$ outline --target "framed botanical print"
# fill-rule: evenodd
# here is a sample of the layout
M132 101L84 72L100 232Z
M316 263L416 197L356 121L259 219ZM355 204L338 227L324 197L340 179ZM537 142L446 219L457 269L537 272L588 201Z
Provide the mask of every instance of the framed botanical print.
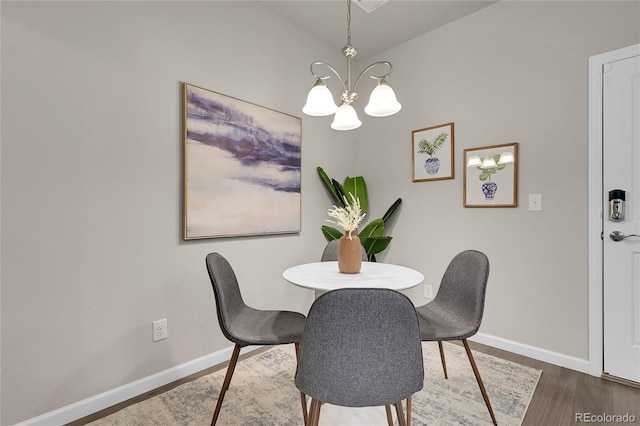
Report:
M465 149L464 153L464 180L463 201L464 207L517 207L518 193L518 143L505 144Z
M413 182L449 179L454 179L454 123L452 122L435 126L412 131L412 142Z

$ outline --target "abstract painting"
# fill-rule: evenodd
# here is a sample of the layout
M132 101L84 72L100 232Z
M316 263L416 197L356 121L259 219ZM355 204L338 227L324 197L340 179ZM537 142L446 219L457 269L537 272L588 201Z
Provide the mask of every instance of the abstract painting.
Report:
M222 237L290 233L301 232L301 119L293 116L192 85L183 82L184 157L183 220L185 240Z

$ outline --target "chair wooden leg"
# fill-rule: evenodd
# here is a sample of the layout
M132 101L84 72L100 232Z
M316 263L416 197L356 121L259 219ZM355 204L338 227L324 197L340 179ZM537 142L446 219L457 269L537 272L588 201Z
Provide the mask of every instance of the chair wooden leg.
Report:
M321 404L322 404L320 401L313 398L311 398L311 404L309 414L309 426L318 426L319 422Z
M470 362L483 397L486 405L488 409L493 422L493 424L497 426L497 422L487 394L479 372L477 367L473 356L466 338L462 340L464 346Z
M389 426L394 426L393 418L392 416L391 409L390 405L385 405L385 409L387 420Z
M308 424L308 419L307 402L306 395L302 392L300 392L300 396L302 409L303 413L303 425L307 426ZM295 343L295 352L297 361L299 361L300 348L300 344L299 343Z
M227 390L230 384L231 379L234 372L235 367L237 363L241 348L245 346L245 345L236 344L233 351L231 358L228 365L227 370L214 412L212 421L210 426L215 426L220 412L222 403Z
M411 409L412 401L411 396L407 398L407 404L406 425L411 426ZM390 405L386 405L385 408L387 420L389 426L394 426L394 423ZM396 412L399 406L402 412L402 404L401 402L396 405ZM402 416L404 421L404 415L400 413L396 415Z
M407 426L405 415L404 416L402 405L402 401L400 401L396 403L395 404L398 421L399 426Z
M442 340L437 342L438 344L440 353L441 361L443 367L445 379L448 379L445 357L444 352Z

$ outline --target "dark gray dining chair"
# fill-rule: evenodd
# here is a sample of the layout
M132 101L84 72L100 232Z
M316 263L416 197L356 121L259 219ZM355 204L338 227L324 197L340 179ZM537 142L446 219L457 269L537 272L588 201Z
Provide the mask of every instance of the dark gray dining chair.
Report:
M431 302L416 308L419 317L421 337L422 341L437 341L439 347L445 378L448 378L442 341L461 340L463 344L484 400L495 426L497 422L490 401L468 343L467 338L476 334L481 324L484 308L485 296L489 273L489 260L484 253L473 250L467 250L458 254L452 259L443 276L436 296Z
M225 337L235 344L234 348L215 409L211 425L215 425L217 421L225 394L229 386L240 352L241 348L251 345L268 345L295 344L296 357L299 353L299 346L306 318L302 313L278 310L260 310L247 306L243 300L235 273L228 261L218 253L211 253L206 256L206 265L211 281L217 309L218 322ZM300 396L303 409L304 422L306 425L306 397L302 392Z
M328 242L324 248L323 253L321 257L321 261L338 261L338 251L340 239L335 239ZM363 262L368 260L366 252L364 247L362 247L362 258Z
M294 383L300 391L312 398L308 416L308 426L318 425L321 405L325 403L349 407L370 407L395 405L400 426L410 422L411 396L423 388L424 371L418 319L412 302L403 294L389 289L345 288L324 293L314 301L308 314L300 346L300 355ZM407 418L403 413L402 402L407 399ZM388 423L392 426L391 411L387 410Z

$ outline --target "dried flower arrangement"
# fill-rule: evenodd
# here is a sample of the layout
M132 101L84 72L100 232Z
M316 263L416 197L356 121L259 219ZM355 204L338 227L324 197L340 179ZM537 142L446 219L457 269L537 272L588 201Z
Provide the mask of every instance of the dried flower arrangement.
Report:
M350 239L352 238L351 234L355 231L362 222L367 214L362 212L360 205L360 200L351 193L348 193L352 201L348 203L345 196L345 207L338 207L334 205L328 211L329 216L336 220L327 219L327 221L341 228L345 232L347 232Z

